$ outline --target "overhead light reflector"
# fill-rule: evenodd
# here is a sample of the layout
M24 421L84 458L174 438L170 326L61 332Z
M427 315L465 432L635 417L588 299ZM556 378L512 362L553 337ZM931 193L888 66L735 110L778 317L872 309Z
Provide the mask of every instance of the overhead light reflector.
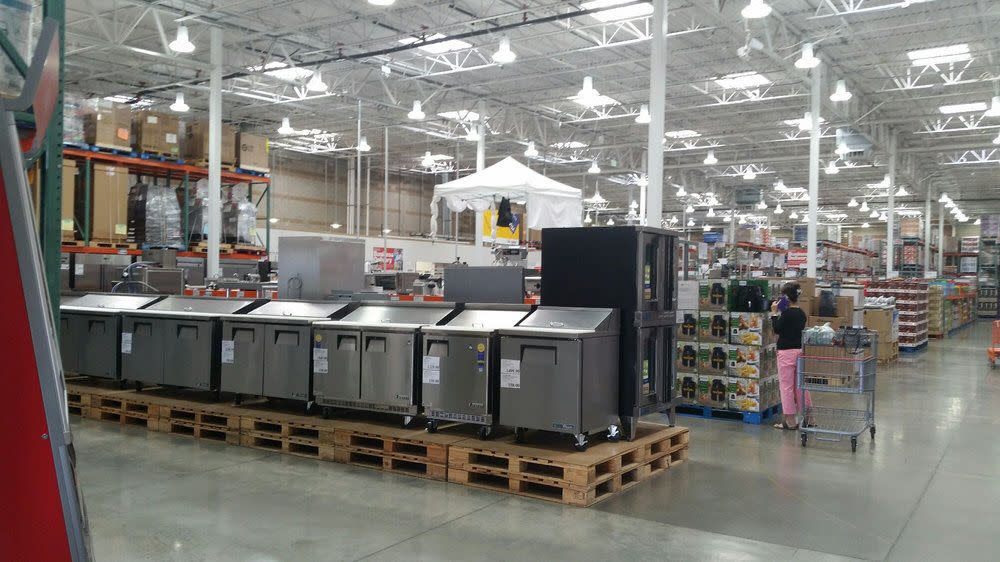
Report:
M834 102L846 102L852 98L852 93L847 89L845 80L838 80L836 84L836 89L830 96L830 100Z
M932 66L967 61L972 59L968 44L955 44L955 45L910 51L907 54L911 61L913 66Z
M501 39L498 50L492 55L492 60L499 65L504 65L513 63L516 59L517 55L512 51L509 38L505 37Z
M706 165L714 165L718 163L718 160L714 154L715 151L709 150L703 162Z
M649 124L651 121L651 117L649 113L649 109L647 104L642 104L639 113L635 119L635 122L639 124Z
M185 102L184 92L178 92L176 95L175 102L169 106L172 111L177 112L186 112L189 110L189 106Z
M584 2L581 7L586 10L598 9L607 7L611 8L590 14L590 16L602 22L610 22L633 18L637 18L647 16L653 13L653 6L649 3L639 3L617 8L612 7L624 4L629 4L633 0L593 0L588 2Z
M943 114L954 114L977 113L983 112L987 110L987 104L984 102L975 102L971 103L944 105L939 107L939 111Z
M283 117L281 125L277 130L277 132L282 135L289 135L294 133L294 129L290 125L290 119L287 117Z
M415 100L412 106L412 110L408 114L408 118L412 120L421 120L425 119L426 115L422 109L421 101Z
M194 52L196 46L190 41L188 29L186 25L178 25L177 32L175 40L171 41L167 47L174 52L186 54Z
M727 89L753 89L772 83L768 78L754 71L743 72L730 74L714 80L721 87Z
M814 55L813 43L804 43L802 47L801 55L799 59L795 61L795 66L800 69L810 69L814 68L820 64L820 60Z
M749 4L741 10L741 15L747 19L758 19L766 17L772 12L772 8L763 0L749 0Z

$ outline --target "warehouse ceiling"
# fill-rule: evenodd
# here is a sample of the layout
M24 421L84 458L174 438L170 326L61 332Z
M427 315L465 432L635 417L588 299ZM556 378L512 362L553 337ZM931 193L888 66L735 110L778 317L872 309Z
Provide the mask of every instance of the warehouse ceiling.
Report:
M275 148L346 158L356 154L358 113L373 165L382 166L385 130L388 126L390 168L437 174L474 168L477 125L485 124L487 162L513 155L592 196L597 185L610 208L626 212L642 173L648 126L635 122L648 98L651 4L642 1L456 0L398 0L386 7L360 0L220 0L216 1L68 0L66 91L89 97L123 96L128 101L169 106L182 91L194 117L203 116L208 107L209 26L224 29L224 119L267 135ZM798 127L810 105L811 76L795 65L806 42L823 62L820 162L840 173L820 175L820 206L832 222L880 224L847 204L853 198L876 210L886 207L889 145L895 135L899 153L897 186L910 193L895 199L898 207L921 210L929 188L935 201L945 191L970 219L1000 207L1000 101L995 116L988 109L1000 83L1000 3L992 0L767 0L773 11L765 18L743 18L747 0L670 0L667 75L665 215L669 217L694 204L700 221L721 224L724 209L734 208L736 191L759 189L769 208L738 207L788 224L790 212L807 204L800 189L808 184L809 134ZM180 55L169 49L180 23L187 26L196 51ZM500 66L493 58L505 38L517 58ZM852 95L848 101L831 101L839 79ZM577 99L587 76L600 95ZM717 199L718 216L706 219L703 213L712 199ZM277 130L286 116L294 132L280 135ZM779 201L785 213L772 214Z

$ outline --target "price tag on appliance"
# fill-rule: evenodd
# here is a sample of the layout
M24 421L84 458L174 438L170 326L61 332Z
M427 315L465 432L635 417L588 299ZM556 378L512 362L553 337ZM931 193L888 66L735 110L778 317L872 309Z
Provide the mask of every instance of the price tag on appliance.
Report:
M131 354L132 348L133 334L130 332L123 332L121 342L121 354Z
M425 384L440 384L440 357L430 356L423 356L422 382Z
M235 342L232 340L223 340L221 348L221 363L226 364L234 364L235 346Z
M520 389L521 368L521 364L520 360L501 359L500 364L500 382L501 388Z
M325 348L313 347L313 372L319 374L328 374L328 354L329 350Z

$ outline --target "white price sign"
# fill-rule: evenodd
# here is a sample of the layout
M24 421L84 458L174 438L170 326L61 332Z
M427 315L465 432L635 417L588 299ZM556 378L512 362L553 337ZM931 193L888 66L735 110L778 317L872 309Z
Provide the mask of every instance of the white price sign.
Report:
M501 359L500 364L500 376L501 388L520 389L521 384L520 380L521 376L521 364L520 360Z
M440 384L440 357L428 356L423 356L422 382L425 384Z
M132 350L133 334L130 332L123 332L121 342L121 354L131 354Z
M223 340L221 348L221 363L226 364L234 364L235 348L235 342L232 340Z
M319 374L328 374L328 349L316 347L313 350L313 372Z

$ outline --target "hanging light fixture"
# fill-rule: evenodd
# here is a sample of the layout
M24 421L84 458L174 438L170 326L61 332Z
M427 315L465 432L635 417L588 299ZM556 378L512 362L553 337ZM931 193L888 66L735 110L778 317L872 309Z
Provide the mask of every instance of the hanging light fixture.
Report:
M741 11L742 16L747 19L758 19L766 17L772 12L772 8L763 0L749 0L748 4Z
M939 203L946 203L950 201L950 199L947 193L942 193L938 200Z
M326 92L328 88L327 84L322 79L320 70L318 68L312 75L306 85L307 91L318 92Z
M809 215L807 214L803 214L801 222L804 223L808 223L810 222Z
M516 59L517 55L512 51L509 38L505 37L500 40L500 41L498 50L492 55L492 60L499 65L504 65L513 63Z
M977 218L974 222L973 224L976 225L981 225L981 218Z
M430 151L426 151L425 154L421 160L421 164L423 167L430 168L435 165L435 161Z
M984 114L985 117L1000 117L1000 96L993 96L991 101L991 105Z
M820 64L820 60L814 55L814 51L813 44L808 42L803 44L800 58L795 61L795 66L800 69L810 69L814 68Z
M775 191L783 192L787 189L782 179L779 178L773 187Z
M783 214L785 212L784 211L780 203L778 203L775 208L774 210L774 214L779 215Z
M589 76L584 77L582 89L578 91L577 96L578 101L582 104L588 106L594 105L595 101L600 95L598 91L594 88L593 81L593 77Z
M411 111L407 115L409 119L414 120L421 120L425 119L426 115L422 109L422 103L418 100L413 101L413 102Z
M690 214L694 213L696 211L695 210L693 206L689 204L685 209L685 213Z
M168 46L170 50L179 53L188 54L195 51L195 45L190 41L188 29L186 25L178 25L177 32L175 40L170 42Z
M727 215L722 218L724 223L730 223L732 219L731 216Z
M584 224L590 224L594 221L593 220L589 211L588 211L583 221Z
M268 219L271 224L275 224L279 222L279 218L275 217L272 217Z
M678 223L679 221L676 215L672 215L669 222L673 225Z
M859 205L856 199L857 198L852 197L847 206L853 208L853 207L857 207Z
M601 173L601 169L598 164L596 160L594 160L588 170L588 173L593 174L597 174Z
M998 136L993 139L992 142L995 145L1000 145L1000 134L998 134Z
M707 232L711 231L711 227L707 224L706 224L704 225L703 226L703 232Z
M850 151L846 143L841 142L835 150L835 154L839 156L846 156Z
M811 113L806 112L803 117L798 123L798 129L801 131L811 131L812 127L812 120Z
M894 196L897 197L905 197L909 195L909 193L905 188L905 187L901 185L895 193Z
M371 150L371 148L367 141L367 139L365 136L361 136L357 147L359 151L363 152L367 152Z
M764 210L768 208L768 206L766 202L762 197L757 205L757 209L762 210Z
M863 200L859 208L859 211L864 213L869 211L870 209L867 200Z
M703 162L706 165L714 165L718 163L718 160L714 154L714 150L709 150Z
M479 133L477 127L471 126L468 131L464 139L470 142L478 142L481 138Z
M712 209L711 206L706 214L706 217L711 218L717 217L713 207Z
M639 206L637 201L633 199L629 205L630 210L635 211L638 207Z
M953 209L956 208L956 204L949 198L947 202L945 203L945 207L949 209Z
M688 227L692 227L695 226L695 222L693 219L689 219L687 223L686 223Z
M886 212L883 211L879 216L879 220L883 222L886 222L888 217L887 216Z
M870 218L877 218L879 217L879 213L878 211L873 209L869 215Z
M743 225L747 224L746 216L745 215L741 215L739 218L738 223L739 225Z
M688 194L683 186L679 186L676 193L676 196L680 198L680 197L684 197Z
M289 135L294 133L294 129L290 125L290 119L287 117L283 117L281 125L277 130L278 133L282 135Z
M649 124L651 121L651 117L649 113L649 109L647 104L642 104L639 113L635 119L635 122L639 124Z
M830 100L834 102L844 102L850 100L852 97L852 93L846 89L846 81L842 79L837 81L835 91L830 96Z
M641 187L647 187L648 185L648 179L646 175L642 174L637 177L635 181L636 185L640 186Z
M825 173L828 175L834 175L839 173L839 168L836 166L835 161L831 160L825 169Z
M175 112L187 112L190 108L185 102L185 97L183 92L177 92L175 102L168 107Z
M793 220L797 220L799 217L798 213L795 211L793 211L789 216L789 218Z
M743 175L743 179L747 181L752 181L757 178L757 174L752 167L748 166L745 171Z
M864 222L860 227L866 229L870 227L870 225L868 222Z
M527 148L524 152L524 156L528 158L536 158L539 154L537 150L533 141L529 141Z

